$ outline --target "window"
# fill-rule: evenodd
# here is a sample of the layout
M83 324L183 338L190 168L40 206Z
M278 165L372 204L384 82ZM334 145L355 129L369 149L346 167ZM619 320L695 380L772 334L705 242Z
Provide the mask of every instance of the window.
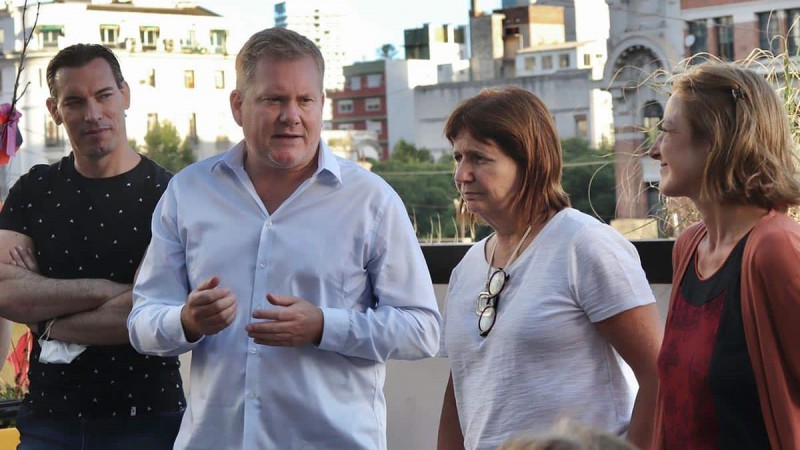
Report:
M40 43L42 48L58 48L58 38L63 35L63 26L57 25L43 25L38 28L38 32Z
M583 65L586 66L591 66L591 55L589 54L584 54L583 57Z
M146 72L145 76L140 82L140 84L147 85L153 87L157 86L156 85L156 76L155 69L151 69L147 72Z
M718 46L717 56L724 60L733 60L734 54L734 46L733 23L732 16L727 16L714 19L715 22Z
M152 131L156 128L158 127L158 114L156 113L148 113L147 116L147 130L148 132Z
M226 44L227 40L227 30L210 30L210 45L213 53L222 54L228 53L227 52Z
M758 13L759 29L759 47L760 49L769 51L775 54L780 52L780 24L777 15L770 12L765 12L763 13Z
M691 43L689 50L692 55L708 52L707 43L708 33L708 29L706 20L698 20L694 21L688 22L689 30L689 35L694 37L689 39Z
M350 80L350 88L353 90L360 90L361 88L361 77L359 76L352 76Z
M225 82L224 71L222 70L218 70L216 71L215 72L215 88L218 89L224 89L225 87Z
M365 107L366 111L379 111L381 108L381 98L377 97L373 97L371 98L367 98L365 101Z
M526 57L524 60L524 66L526 71L535 71L536 69L536 58L534 57Z
M191 113L189 119L188 133L187 138L193 143L198 144L199 140L197 132L197 128L196 113Z
M562 54L560 55L559 56L559 68L569 68L570 66L570 55L568 54Z
M142 50L155 50L159 36L160 32L159 27L148 26L140 27L140 38Z
M181 44L182 50L186 51L190 51L197 47L196 35L196 31L194 29L190 29L187 33L187 37L185 39L181 39Z
M51 114L45 114L45 147L61 147L64 143L63 137L61 132L61 128L57 125L50 115Z
M788 22L786 29L788 30L787 43L787 49L791 57L792 56L796 56L800 47L800 9L791 9L786 11L786 18Z
M338 112L343 113L349 113L353 112L353 100L339 100L337 103L337 108Z
M194 70L185 70L184 73L184 82L185 88L190 89L194 89L195 87L195 77Z
M589 135L588 130L588 125L587 116L584 114L574 115L575 125L575 136L584 139L588 139Z
M376 131L379 135L382 131L382 122L380 121L373 121L371 120L366 122L366 129L369 131Z
M542 69L547 70L549 70L553 68L553 59L552 55L547 55L542 57Z
M354 123L350 122L352 123L342 123L338 125L338 129L341 130L354 130L355 128Z
M370 88L380 87L381 86L382 78L382 74L371 74L367 76L367 87Z
M118 47L119 33L119 25L100 25L100 39L102 44L107 47L114 48Z

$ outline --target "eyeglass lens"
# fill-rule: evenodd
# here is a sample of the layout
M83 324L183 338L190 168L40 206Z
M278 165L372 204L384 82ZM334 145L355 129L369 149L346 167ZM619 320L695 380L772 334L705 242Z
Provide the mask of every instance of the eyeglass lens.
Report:
M503 269L498 269L492 274L487 283L487 291L489 295L493 297L499 294L502 290L508 277Z
M481 337L486 337L492 329L494 324L496 320L496 309L495 304L491 303L486 307L485 307L481 313L478 326Z

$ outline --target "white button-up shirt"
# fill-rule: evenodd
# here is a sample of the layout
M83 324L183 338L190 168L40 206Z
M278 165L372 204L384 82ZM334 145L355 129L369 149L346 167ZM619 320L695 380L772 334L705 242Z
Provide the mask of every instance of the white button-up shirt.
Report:
M175 449L386 449L386 411L383 389L386 359L419 359L434 355L438 349L440 317L427 267L401 199L383 180L354 163L334 156L323 142L320 146L317 171L270 215L243 168L244 144L240 143L227 152L189 166L174 177L153 215L153 237L134 287L134 305L128 321L132 345L140 352L158 355L174 355L193 350L188 408L175 444ZM266 293L298 296L320 307L325 319L320 346L273 347L256 345L244 330L256 309L279 308L266 302ZM193 343L186 342L179 315L191 289L212 275L220 275L222 286L230 288L239 300L235 321L227 329Z

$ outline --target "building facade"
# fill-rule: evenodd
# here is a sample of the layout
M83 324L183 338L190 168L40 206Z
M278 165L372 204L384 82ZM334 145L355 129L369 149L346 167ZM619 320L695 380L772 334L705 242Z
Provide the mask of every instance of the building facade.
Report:
M8 5L0 11L0 32L3 38L0 60L0 102L11 103L23 44L23 36L32 34L19 80L19 93L26 87L16 106L21 113L20 128L24 141L21 150L8 165L0 168L0 199L6 196L8 187L33 164L54 162L71 150L65 131L53 122L45 106L49 93L46 80L46 67L52 57L62 48L77 43L98 43L112 49L118 58L131 91L131 108L126 112L128 137L142 146L146 132L157 122L167 120L175 125L181 137L190 140L198 159L213 155L241 138L241 130L234 122L227 107L229 94L235 83L234 55L243 41L226 19L211 11L188 2L169 3L152 0L61 0L41 4L35 28L36 7L29 5L23 16L23 6Z
M380 149L380 153L377 159L384 160L390 156L391 150L400 139L415 143L414 120L417 114L414 104L414 86L437 84L438 78L438 66L435 61L425 60L376 60L365 62L360 62L344 67L346 84L344 89L337 91L328 91L327 97L333 108L332 130L364 130L376 132Z
M437 157L450 152L450 145L441 133L446 119L459 102L475 95L482 89L511 84L527 89L541 97L553 114L561 138L577 137L588 140L594 147L613 142L612 124L611 95L603 89L603 68L606 64L609 9L603 0L555 1L509 2L508 8L487 12L479 10L477 2L473 0L470 18L470 55L468 71L460 67L458 72L449 66L439 68L440 76L438 85L420 85L414 89L414 124L413 141L418 146L427 148ZM585 24L579 35L574 29L576 23L584 23L589 16L595 18L591 24ZM569 40L577 35L589 38L584 41Z
M615 165L617 204L617 218L630 221L636 227L636 222L652 214L658 205L658 194L655 186L659 180L658 165L646 155L649 144L648 137L662 116L667 97L659 85L669 73L679 69L681 65L700 61L709 56L727 60L741 60L760 50L778 53L785 51L796 58L800 47L800 0L755 1L733 0L686 0L665 2L660 0L614 0L609 3L611 14L611 36L608 41L608 63L605 68L604 85L612 95L615 133Z
M343 12L347 10L337 3L326 0L284 0L274 4L274 22L275 26L289 29L298 32L311 40L319 47L325 61L325 71L323 83L324 90L343 90L345 85L345 79L343 67L351 63L351 59L347 53L345 42L345 28L348 18ZM323 118L326 122L326 128L329 128L332 117L332 105L326 104L323 113Z
M580 137L598 145L604 141L608 142L612 139L611 130L611 100L609 94L598 87L593 88L592 73L591 69L568 69L549 74L456 83L444 83L427 86L418 86L414 90L415 132L415 142L418 147L426 147L436 159L452 151L452 147L443 135L444 126L449 115L460 102L475 95L483 89L510 85L514 85L530 91L540 97L548 107L555 120L560 138Z

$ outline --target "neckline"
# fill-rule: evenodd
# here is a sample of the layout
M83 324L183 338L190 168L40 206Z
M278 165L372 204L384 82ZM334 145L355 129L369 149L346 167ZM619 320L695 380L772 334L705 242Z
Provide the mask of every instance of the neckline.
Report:
M512 252L510 256L505 265L505 269L508 269L514 263L518 256L518 252L532 230L532 225L529 225L526 230L522 237ZM487 275L488 277L491 273L494 265L494 259L496 250L499 243L496 237L495 244L490 255L488 272ZM504 270L504 268L498 267L499 270Z
M697 280L702 283L711 282L727 269L733 260L743 254L746 243L752 230L751 229L736 243L734 247L726 257L721 266L711 274L705 277L700 274L697 265L698 249L695 247L690 263L693 271Z

